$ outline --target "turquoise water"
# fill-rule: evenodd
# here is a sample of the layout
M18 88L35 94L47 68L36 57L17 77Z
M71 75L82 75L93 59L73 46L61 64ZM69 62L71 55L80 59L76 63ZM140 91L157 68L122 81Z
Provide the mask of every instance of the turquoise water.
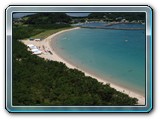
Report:
M141 94L141 95L145 95L145 31L143 30L116 30L96 29L92 29L83 28L75 30L74 30L58 35L56 38L55 46L52 48L56 48L58 53L61 56L65 59L71 62L81 69L85 69L90 71L100 77L110 81L111 82L124 87Z

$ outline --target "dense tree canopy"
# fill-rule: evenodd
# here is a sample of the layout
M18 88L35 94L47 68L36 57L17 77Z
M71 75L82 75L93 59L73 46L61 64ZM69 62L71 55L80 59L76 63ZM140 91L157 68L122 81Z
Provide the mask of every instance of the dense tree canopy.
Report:
M45 31L47 28L42 29L43 23L42 26L33 25L25 26L24 25L20 26L13 26L13 71L13 85L13 105L133 105L137 104L137 98L131 98L127 95L117 91L113 88L111 88L108 84L104 85L96 80L90 77L85 76L84 73L75 69L70 69L66 67L63 63L47 60L45 60L35 55L31 54L31 52L27 51L27 47L22 43L18 40L21 39L26 38ZM53 27L53 26L47 29L54 29L60 28L65 26L61 26ZM42 16L40 16L45 18L46 14ZM29 18L30 19L33 17Z
M112 20L117 20L118 18L121 19L126 19L130 21L135 20L143 20L144 22L145 18L145 13L143 12L109 12L105 13L92 13L87 17L90 19L107 19L105 18Z
M68 14L62 13L56 12L58 13L39 13L32 15L31 14L25 22L27 24L38 24L36 25L41 24L49 24L60 23L63 24L61 23L67 24L65 23L70 23L71 19L70 16L66 15Z

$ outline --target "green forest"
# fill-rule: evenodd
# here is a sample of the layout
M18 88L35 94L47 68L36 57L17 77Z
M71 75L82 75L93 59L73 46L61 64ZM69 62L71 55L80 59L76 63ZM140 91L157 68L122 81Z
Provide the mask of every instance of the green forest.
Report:
M47 60L44 59L30 53L30 51L27 51L27 47L19 40L29 38L38 34L45 32L49 30L53 30L56 32L60 30L70 28L70 20L64 24L59 24L44 22L40 20L37 26L36 22L33 25L33 22L25 22L21 25L13 24L13 65L13 74L12 79L13 77L12 85L13 105L19 106L26 105L33 106L31 105L37 106L42 105L40 106L46 105L50 106L52 105L57 106L62 105L82 105L80 106L87 105L95 106L100 105L136 105L138 101L137 98L132 98L125 94L117 91L113 88L111 88L109 84L103 84L95 79L84 75L84 73L75 69L68 69L64 63ZM27 16L29 21L36 21L38 15L31 15L33 17ZM39 16L45 18L47 22L51 19L45 14ZM54 18L56 18L56 14L60 20L59 14L54 13ZM66 17L61 17L64 19Z
M136 20L140 20L145 21L145 13L143 12L108 12L106 13L92 13L86 18L91 19L104 19L108 20L115 21L119 20L124 19L131 21Z

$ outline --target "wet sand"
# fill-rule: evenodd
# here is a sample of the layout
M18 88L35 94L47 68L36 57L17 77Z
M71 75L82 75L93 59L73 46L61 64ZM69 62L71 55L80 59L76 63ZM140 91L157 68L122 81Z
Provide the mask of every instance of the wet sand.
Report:
M51 40L52 41L52 45L54 44L56 39L54 39L56 35L58 35L65 32L77 29L81 29L78 27L74 28L65 30L63 30L54 34L53 34L45 39L41 41L37 41L23 40L22 42L27 45L30 44L32 44L38 47L43 53L44 54L38 55L38 56L43 58L47 60L47 59L50 60L61 62L63 62L68 67L73 69L77 69L85 73L86 76L89 76L96 79L100 82L105 83L103 84L108 83L111 85L109 86L116 89L116 90L129 95L129 96L134 98L134 97L138 99L138 105L145 105L145 97L137 93L125 88L118 85L112 83L108 81L109 82L105 82L107 81L105 78L105 80L97 76L90 71L88 70L83 70L82 68L78 67L75 65L74 65L69 61L68 61L60 56L56 50L58 50L53 48L52 48L50 44ZM49 51L53 54L51 54L47 51Z

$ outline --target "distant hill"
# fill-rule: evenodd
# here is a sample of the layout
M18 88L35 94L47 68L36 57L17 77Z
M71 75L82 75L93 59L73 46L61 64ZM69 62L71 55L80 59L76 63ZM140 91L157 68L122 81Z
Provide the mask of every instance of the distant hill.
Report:
M24 16L36 14L37 13L25 13L27 12L23 13L24 12L20 13L15 13L17 12L13 13L13 19L24 17Z
M71 17L64 13L60 13L58 12L56 13L38 13L33 15L29 15L22 18L23 19L25 24L56 24L54 23L61 24L67 24L71 22Z
M88 17L88 19L103 19L114 20L118 20L125 19L130 21L135 20L143 20L144 22L145 18L145 13L143 12L108 12L106 13L91 13Z
M21 106L26 105L41 106L45 105L56 106L75 105L90 106L88 105L94 106L103 105L107 106L116 105L135 105L138 103L138 99L129 97L128 95L120 92L115 89L110 87L110 84L103 84L99 82L95 79L87 76L82 72L76 69L70 69L64 64L60 62L45 60L44 59L32 54L22 42L20 42L20 39L30 38L36 35L40 34L45 36L50 35L59 31L63 29L70 28L71 18L64 13L37 13L39 14L30 15L20 18L16 21L13 21L13 53L12 57L13 65L13 77L12 86L13 94L12 92L13 98L13 105Z

